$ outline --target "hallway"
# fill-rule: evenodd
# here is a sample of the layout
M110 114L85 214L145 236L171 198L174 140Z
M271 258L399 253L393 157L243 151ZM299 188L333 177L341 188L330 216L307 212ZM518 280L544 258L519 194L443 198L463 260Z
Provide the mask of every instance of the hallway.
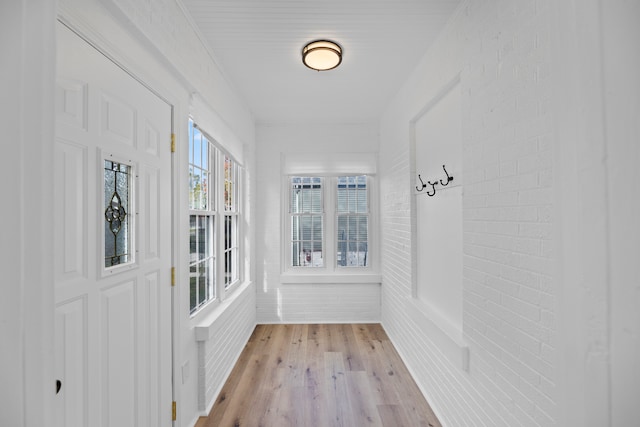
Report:
M302 0L9 0L0 3L3 154L0 270L4 272L0 305L0 379L11 386L0 389L0 425L14 427L192 427L217 405L232 426L249 405L268 417L300 417L280 386L288 380L305 392L332 389L336 394L319 405L335 420L342 408L345 424L364 412L381 425L404 411L407 424L425 421L412 417L412 407L430 413L419 399L400 410L399 358L412 375L406 386L426 396L442 427L623 427L640 425L640 220L640 33L638 0ZM303 65L304 45L326 37L341 46L340 67L321 73ZM300 359L313 376L309 384L294 364L265 371L249 367L279 364ZM294 336L323 351L295 359ZM252 379L265 380L259 388L273 393L253 395ZM107 64L85 70L90 54ZM235 386L241 398L216 400ZM244 365L252 380L231 372ZM345 325L336 336L324 324ZM257 354L240 356L248 341ZM125 84L109 76L110 70L127 78ZM373 342L357 351L346 344ZM391 379L390 388L371 381ZM143 91L151 98L139 109Z

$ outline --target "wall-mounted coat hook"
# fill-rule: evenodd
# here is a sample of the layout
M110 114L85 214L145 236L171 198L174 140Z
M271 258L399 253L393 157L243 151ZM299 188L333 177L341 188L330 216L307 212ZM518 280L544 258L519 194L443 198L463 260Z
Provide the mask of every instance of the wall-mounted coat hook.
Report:
M438 183L437 181L432 183L431 181L428 181L428 184L432 186L432 190L431 194L428 190L426 194L431 197L432 196L434 196L436 192L435 187Z
M447 177L447 180L445 184L442 180L441 178L440 183L443 186L445 186L449 184L449 182L453 181L453 176L449 176L449 175L445 167L445 165L442 165L443 169Z
M416 190L418 191L422 191L426 186L427 185L423 182L420 174L418 174L418 177L421 183L421 185L420 186L416 186Z
M429 184L432 188L431 190L427 190L426 194L431 197L435 195L436 191L436 185L440 184L443 187L448 185L455 178L447 172L445 165L442 165L443 169L446 175L446 182L443 181L443 179L437 180L434 182L429 181L425 184L422 179L420 174L417 175L420 181L420 185L417 185L416 188L417 191L422 192Z

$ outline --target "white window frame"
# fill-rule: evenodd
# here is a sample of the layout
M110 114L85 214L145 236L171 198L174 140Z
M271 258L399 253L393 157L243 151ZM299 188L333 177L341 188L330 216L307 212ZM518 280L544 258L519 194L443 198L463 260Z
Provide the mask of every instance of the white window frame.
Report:
M244 278L241 262L243 258L243 246L239 243L243 241L242 212L242 201L244 196L243 185L243 167L220 143L198 125L193 119L189 117L189 121L193 123L194 129L198 129L209 142L208 170L210 174L209 183L209 206L207 210L195 210L189 209L189 223L192 215L206 215L212 217L213 221L211 248L214 261L214 290L211 298L198 305L192 311L191 304L191 296L190 281L188 282L190 315L192 319L212 304L221 303L237 288ZM225 283L225 216L235 216L235 232L232 236L232 248L235 252L235 267L236 274L233 281ZM225 210L225 181L224 166L225 158L229 158L234 166L233 197L235 201L235 210ZM190 260L186 270L190 273ZM190 158L186 164L191 165ZM187 253L191 253L190 246Z
M323 251L324 263L323 267L301 266L292 266L291 235L292 218L291 209L291 177L296 176L305 176L297 173L282 175L282 225L281 282L287 284L322 283L380 283L379 265L378 220L376 177L370 174L354 172L342 172L338 174L326 173L315 173L306 175L323 178ZM337 224L338 220L337 199L337 176L357 176L366 174L367 178L368 204L368 265L360 267L350 266L339 266L337 262Z

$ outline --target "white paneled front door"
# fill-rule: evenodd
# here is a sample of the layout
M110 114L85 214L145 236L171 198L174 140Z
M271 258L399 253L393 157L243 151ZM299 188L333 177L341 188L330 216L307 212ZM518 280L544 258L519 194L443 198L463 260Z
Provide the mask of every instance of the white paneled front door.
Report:
M58 58L56 109L55 182L55 202L52 213L55 221L55 368L61 387L56 399L56 426L75 427L154 427L171 425L171 286L170 282L171 244L171 156L170 151L171 107L63 25L58 23Z

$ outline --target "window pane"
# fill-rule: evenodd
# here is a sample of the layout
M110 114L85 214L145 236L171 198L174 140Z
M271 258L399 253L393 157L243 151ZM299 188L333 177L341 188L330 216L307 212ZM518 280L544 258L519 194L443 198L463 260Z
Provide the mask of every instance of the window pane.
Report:
M193 159L192 163L199 168L202 168L201 156L202 152L201 145L202 147L202 135L200 131L196 128L194 128L193 155Z
M357 208L356 212L360 213L364 213L368 212L367 191L366 189L360 189L358 190L357 191Z
M207 210L209 207L208 201L209 199L209 175L204 169L201 173L201 178L202 182L200 194L201 200L200 198L199 209L203 210Z
M226 211L237 211L238 206L237 193L238 166L230 157L226 156L224 158L224 205Z
M322 189L322 177L290 177L290 192L291 232L291 266L323 267L324 263L323 254L323 215L324 211Z
M213 232L214 216L210 215L190 215L190 253L189 257L190 261L189 273L190 289L190 305L192 313L205 303L215 297L215 259L212 242L213 238Z
M190 262L196 261L195 260L191 258L191 254L196 254L197 252L197 225L196 227L197 220L197 216L191 214L190 219Z
M201 175L201 169L192 167L190 170L190 180L191 188L190 186L191 198L194 204L189 208L197 210L201 209L202 186Z
M206 301L207 297L208 267L208 262L199 262L198 265L198 303L200 304Z
M321 213L322 211L322 192L321 188L314 187L311 191L310 198L311 196L311 207L310 212L315 213Z
M129 204L129 199L131 167L120 163L104 160L104 208L105 230L105 268L131 262L131 246Z
M225 215L225 250L224 254L225 270L225 288L236 282L239 278L237 237L238 229L238 217L235 215Z
M197 264L195 265L191 265L189 269L190 296L190 311L193 312L198 305L197 300L198 302L198 289L197 284L198 280L197 275Z
M209 141L205 138L203 136L203 142L201 146L201 166L203 170L208 170L209 158L208 160L209 150Z
M368 217L363 215L364 216L360 216L358 224L358 240L360 241L367 242L368 240Z
M358 239L357 232L357 216L349 216L348 219L348 231L347 235L349 241L355 241Z
M322 219L322 217L318 215L314 215L311 217L312 221L312 229L313 233L312 236L313 240L320 242L322 242L323 238Z
M312 239L312 217L310 216L304 216L300 218L301 226L301 230L302 240L304 240L308 241Z

